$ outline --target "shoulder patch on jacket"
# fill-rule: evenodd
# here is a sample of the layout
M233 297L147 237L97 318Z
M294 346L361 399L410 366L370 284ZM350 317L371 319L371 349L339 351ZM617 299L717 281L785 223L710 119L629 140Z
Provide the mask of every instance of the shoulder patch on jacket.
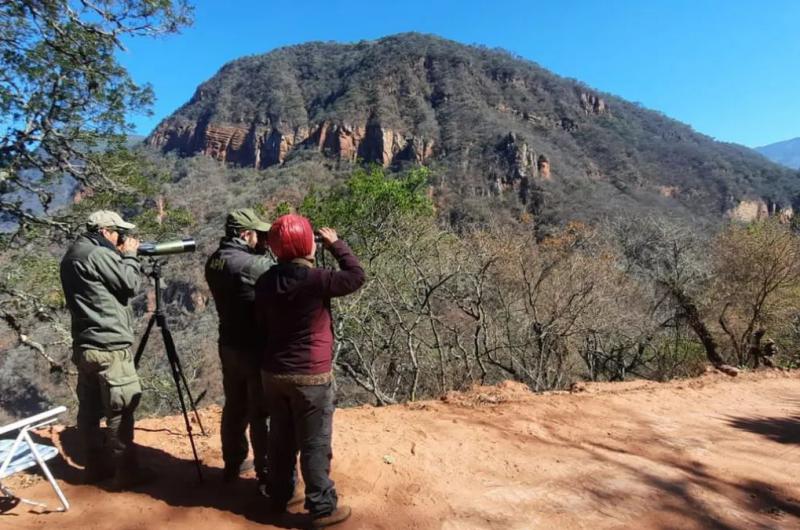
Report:
M223 257L212 258L209 262L209 268L217 271L221 271L224 269L226 261Z

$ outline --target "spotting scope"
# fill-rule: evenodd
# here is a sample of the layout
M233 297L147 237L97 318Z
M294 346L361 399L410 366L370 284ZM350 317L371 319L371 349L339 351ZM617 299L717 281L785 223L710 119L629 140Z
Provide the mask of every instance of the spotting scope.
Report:
M161 256L188 252L192 252L196 250L196 241L192 238L183 238L179 240L160 242L143 242L139 245L137 254L140 256Z

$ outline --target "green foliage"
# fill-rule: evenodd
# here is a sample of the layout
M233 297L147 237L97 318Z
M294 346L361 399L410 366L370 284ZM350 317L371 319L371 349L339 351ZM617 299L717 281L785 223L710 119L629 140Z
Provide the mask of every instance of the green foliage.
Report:
M103 167L111 179L118 185L114 188L89 189L82 200L70 211L69 215L83 215L98 209L107 209L125 212L137 209L143 199L154 198L159 192L162 186L169 180L169 176L156 165L143 157L138 152L122 148L96 153L92 153L88 155L91 160Z
M294 209L290 202L284 200L279 202L272 207L271 208L264 204L256 204L253 208L256 213L260 218L269 220L270 219L274 219L280 216L291 213Z
M0 212L5 219L20 223L37 222L64 228L47 217L47 209L53 198L54 186L67 175L95 191L107 189L119 191L120 183L115 181L100 151L120 149L124 144L128 113L146 111L153 99L151 87L137 85L116 59L117 50L123 48L123 37L148 36L175 32L190 21L191 11L184 0L114 0L95 3L64 0L18 0L0 3L0 80L0 173L3 177L0 192Z
M6 262L0 268L1 277L0 284L3 290L9 289L15 291L23 292L28 296L36 299L41 303L53 308L60 308L64 306L64 299L60 281L59 268L59 260L51 256L26 253L19 256L10 263Z
M432 199L426 194L430 173L426 168L420 167L398 176L387 176L382 168L373 165L368 168L357 168L344 184L323 192L313 191L306 196L299 210L310 219L315 227L329 226L338 230L342 236L361 250L376 252L386 238L386 231L400 219L406 217L432 217L434 213Z
M284 201L278 204L271 212L271 218L279 217L279 216L287 214L291 212L291 207L289 203Z
M170 208L168 202L164 200L163 211L160 211L156 208L148 208L138 215L132 218L132 222L136 224L139 237L159 241L170 239L184 235L191 227L195 225L195 220L191 211L184 207Z
M646 375L653 379L663 381L676 378L695 377L703 373L707 364L706 354L702 344L697 340L679 331L665 330L654 339L652 347L653 351L653 358Z

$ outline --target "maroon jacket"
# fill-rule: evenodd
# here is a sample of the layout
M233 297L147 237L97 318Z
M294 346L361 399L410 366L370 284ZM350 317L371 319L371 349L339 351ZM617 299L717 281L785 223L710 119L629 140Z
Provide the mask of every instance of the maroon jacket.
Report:
M333 335L331 325L330 298L344 296L358 290L365 282L365 274L358 260L344 241L338 240L330 249L340 267L338 271L322 268L315 268L311 262L301 259L281 263L272 267L260 277L256 284L255 307L257 324L265 333L265 345L262 351L262 369L273 374L320 374L331 372L333 344Z

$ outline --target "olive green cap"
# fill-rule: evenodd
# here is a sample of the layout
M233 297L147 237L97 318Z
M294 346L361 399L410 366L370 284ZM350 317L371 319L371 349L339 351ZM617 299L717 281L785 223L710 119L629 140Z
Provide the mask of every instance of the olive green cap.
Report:
M265 222L258 217L253 209L247 208L245 209L238 209L229 213L226 220L226 230L255 230L261 232L268 232L270 228L270 224Z

